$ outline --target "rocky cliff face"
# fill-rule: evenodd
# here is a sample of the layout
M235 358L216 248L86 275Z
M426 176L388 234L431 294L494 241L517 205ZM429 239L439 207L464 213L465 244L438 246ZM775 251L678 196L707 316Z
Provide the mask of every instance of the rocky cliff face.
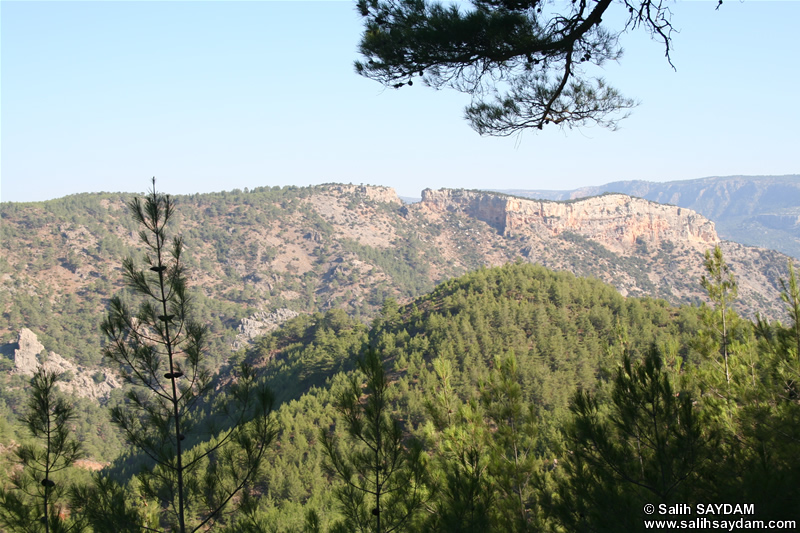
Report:
M299 313L286 308L281 308L270 313L263 311L259 311L249 317L243 319L237 329L237 334L236 339L233 344L233 348L236 349L246 346L249 341L259 336L264 335L276 329L282 324L288 320L297 316Z
M571 232L600 243L617 252L624 252L642 243L658 245L665 241L679 242L705 250L719 241L713 222L689 209L659 204L621 194L613 194L579 200L567 203L541 200L533 200L474 191L446 190L433 191L428 189L422 192L422 205L429 210L445 212L461 212L485 222L505 236L517 234L533 235L544 238L557 236L565 232Z
M800 259L800 175L780 176L738 176L714 177L666 182L622 181L570 190L557 191L537 190L507 190L499 192L527 198L565 200L596 196L606 193L619 193L643 198L655 202L672 204L693 210L715 222L717 231L722 239L776 250Z
M424 189L422 193L421 207L432 211L447 212L459 212L487 223L498 231L501 235L505 233L507 222L508 202L511 198L503 195L482 193L484 192L455 189L442 189L438 190Z
M18 348L14 353L15 372L27 376L33 376L40 365L49 371L63 374L65 379L56 383L62 390L80 397L86 397L98 400L107 399L113 389L121 387L119 380L107 370L99 371L92 371L65 359L52 351L47 355L44 363L40 363L38 357L44 348L33 331L27 328L22 328L19 333Z

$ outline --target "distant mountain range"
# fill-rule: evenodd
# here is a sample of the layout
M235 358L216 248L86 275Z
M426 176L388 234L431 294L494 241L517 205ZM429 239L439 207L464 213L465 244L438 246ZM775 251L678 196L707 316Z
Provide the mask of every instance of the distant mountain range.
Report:
M714 177L658 183L637 180L614 182L599 186L585 187L572 190L534 190L516 189L495 191L524 197L554 200L567 200L600 195L606 193L621 193L665 204L670 204L694 210L713 221L721 238L747 245L773 249L800 259L800 175L780 176L740 176Z

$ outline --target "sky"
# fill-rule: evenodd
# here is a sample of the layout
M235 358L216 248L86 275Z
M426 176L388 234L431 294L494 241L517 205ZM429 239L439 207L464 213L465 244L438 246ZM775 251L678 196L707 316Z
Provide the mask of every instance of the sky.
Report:
M664 57L664 49L641 30L622 36L625 53L620 62L604 65L604 79L639 104L614 132L595 127L566 130L555 128L504 138L478 136L462 117L470 97L451 90L435 90L420 84L394 91L353 72L362 25L352 1L135 1L0 1L0 201L42 201L80 192L143 192L154 175L162 192L182 194L282 185L305 185L334 182L391 186L402 196L419 197L423 188L514 189L568 189L620 180L670 181L714 176L800 174L800 105L800 39L795 38L800 1L728 0L716 11L717 1L673 2L674 71ZM621 19L612 15L604 22L617 25Z

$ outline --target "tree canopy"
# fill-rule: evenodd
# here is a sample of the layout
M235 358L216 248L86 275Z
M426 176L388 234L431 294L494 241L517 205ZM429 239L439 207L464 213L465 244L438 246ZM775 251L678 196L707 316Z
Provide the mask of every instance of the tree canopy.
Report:
M464 113L472 127L482 135L507 136L529 128L542 129L548 123L568 127L596 124L614 129L619 119L636 103L591 73L591 67L620 59L623 52L617 38L627 30L642 29L665 47L665 56L670 60L672 24L670 12L664 0L613 0L557 2L550 0L472 0L468 3L446 5L436 0L359 0L357 6L366 26L358 49L365 59L354 64L358 73L394 88L413 84L415 77L434 88L448 87L471 95L472 101ZM614 3L627 9L627 20L617 28L602 22Z

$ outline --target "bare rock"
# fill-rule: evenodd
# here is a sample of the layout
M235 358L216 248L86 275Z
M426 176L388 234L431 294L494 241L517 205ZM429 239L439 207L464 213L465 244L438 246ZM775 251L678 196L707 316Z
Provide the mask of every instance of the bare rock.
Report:
M49 352L48 359L42 366L47 370L62 373L71 379L58 382L59 387L66 392L81 397L85 397L100 401L107 399L113 389L123 386L116 377L108 371L99 370L95 371L76 365L53 352ZM102 380L96 380L95 375L100 376L102 373Z
M27 328L22 328L19 333L19 341L18 339L19 348L14 351L14 355L15 371L20 374L28 376L33 376L40 363L36 357L44 350L44 346L38 341L37 335Z
M280 308L272 312L260 311L242 320L238 328L237 337L233 344L233 349L238 349L246 345L254 338L270 332L276 329L282 324L288 320L297 316L300 314L287 308Z
M66 379L56 383L62 390L75 396L91 398L100 401L108 398L112 390L122 386L118 378L108 371L91 369L76 364L51 351L48 355L46 360L41 366L49 371L64 374ZM19 347L14 353L15 372L27 376L33 376L40 365L38 357L45 347L38 341L37 335L29 329L23 327L19 334ZM102 373L102 379L98 379Z
M402 205L402 202L393 188L381 186L361 186L358 191L371 200L384 203L392 203Z
M322 243L324 239L321 233L315 230L312 230L304 235L305 240L310 240L316 243Z
M497 230L502 235L506 231L508 197L504 195L459 189L442 189L438 190L424 189L422 193L422 200L420 205L433 211L448 212L461 212L486 223Z
M569 230L601 243L612 249L623 251L632 247L640 240L655 244L665 241L681 242L704 250L720 242L713 223L692 210L660 204L620 194L611 194L567 203L523 200L511 197L507 203L506 231L530 231L555 235Z
M565 232L572 232L601 243L611 249L622 252L630 251L639 241L658 244L664 241L678 242L703 250L720 242L714 223L690 209L660 204L621 194L611 194L566 202L534 200L477 191L443 189L436 191L427 189L422 192L422 207L435 212L460 212L487 223L502 235L519 234L535 235L542 238L553 237Z
M383 203L393 203L402 205L402 202L393 188L384 186L344 185L336 185L330 186L330 190L341 194L354 195L373 201Z

